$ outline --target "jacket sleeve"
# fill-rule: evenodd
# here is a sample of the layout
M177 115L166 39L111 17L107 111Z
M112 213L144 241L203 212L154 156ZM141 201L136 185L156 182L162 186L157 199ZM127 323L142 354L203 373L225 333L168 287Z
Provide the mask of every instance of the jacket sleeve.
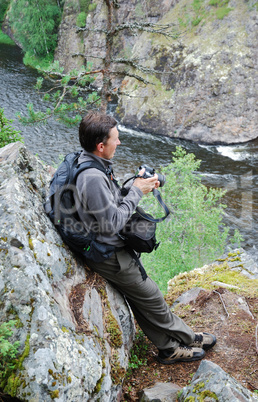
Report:
M84 212L91 218L89 220L92 224L97 225L99 233L108 235L118 233L124 226L133 213L143 195L142 191L135 186L132 185L127 195L123 198L121 196L120 191L110 179L103 173L95 169L88 169L86 175L84 171L79 175L76 186L79 194L80 202Z

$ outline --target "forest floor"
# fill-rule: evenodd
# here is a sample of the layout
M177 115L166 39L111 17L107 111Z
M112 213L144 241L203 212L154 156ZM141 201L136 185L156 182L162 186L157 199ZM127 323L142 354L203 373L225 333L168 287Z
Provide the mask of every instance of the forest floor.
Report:
M242 297L228 290L220 288L215 291L201 292L194 303L187 305L178 304L174 312L197 332L210 332L217 336L217 344L210 350L206 352L205 359L213 361L250 391L258 392L258 365L257 334L258 312L258 298ZM157 350L140 331L136 338L133 355L137 353L136 367L130 369L123 385L123 392L122 401L139 401L141 389L152 387L157 382L170 382L182 387L188 384L199 367L200 361L188 363L178 363L170 365L162 365L156 360Z

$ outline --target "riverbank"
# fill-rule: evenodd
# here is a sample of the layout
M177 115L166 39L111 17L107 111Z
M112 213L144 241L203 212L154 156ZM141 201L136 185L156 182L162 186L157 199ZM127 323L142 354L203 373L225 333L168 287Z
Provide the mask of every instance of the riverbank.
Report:
M3 44L11 46L15 46L15 42L7 35L0 29L0 44Z

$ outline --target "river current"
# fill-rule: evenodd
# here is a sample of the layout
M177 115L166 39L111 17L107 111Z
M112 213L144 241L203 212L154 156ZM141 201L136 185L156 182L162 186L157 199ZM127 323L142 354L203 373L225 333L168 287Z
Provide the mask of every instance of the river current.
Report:
M233 229L237 227L244 238L242 246L254 259L258 261L258 171L258 139L248 143L233 145L199 145L191 142L132 130L126 127L119 126L121 145L117 150L114 160L115 170L117 174L121 179L134 172L137 167L144 163L159 170L159 166L164 166L171 162L171 154L179 144L188 151L195 154L197 158L202 160L200 169L203 183L209 186L227 189L227 193L224 200L227 205L224 222ZM69 128L53 120L44 125L22 127L16 116L17 112L26 113L26 105L32 101L37 111L42 105L41 97L34 89L37 77L36 71L23 65L22 60L22 54L19 48L15 46L0 45L0 108L4 108L4 113L9 119L13 119L13 125L16 129L20 130L27 148L37 155L45 162L49 164L57 164L62 156L72 151L80 149L77 127Z

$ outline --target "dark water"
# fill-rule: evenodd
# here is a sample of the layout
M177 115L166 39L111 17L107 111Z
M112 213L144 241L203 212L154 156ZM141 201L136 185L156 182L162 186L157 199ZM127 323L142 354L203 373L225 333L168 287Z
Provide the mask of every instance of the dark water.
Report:
M140 164L145 163L157 169L161 166L166 165L171 162L171 154L179 144L188 151L195 154L202 162L200 170L203 176L203 181L205 185L227 189L227 193L225 197L225 202L228 206L226 210L225 223L231 227L239 229L244 238L243 246L254 258L258 260L258 236L257 232L258 218L258 139L249 143L229 146L200 146L191 142L173 139L130 130L125 127L119 127L122 145L118 149L114 160L117 176L124 178L127 173L132 173ZM34 89L37 73L32 69L25 67L22 62L22 55L19 48L4 45L0 45L0 107L4 108L5 114L9 119L14 119L13 126L20 130L27 147L44 161L50 164L58 163L60 155L64 155L70 151L80 149L78 140L77 127L68 128L53 120L45 125L23 127L15 116L16 112L26 113L26 104L33 101L36 110L40 108L42 104L40 97Z

